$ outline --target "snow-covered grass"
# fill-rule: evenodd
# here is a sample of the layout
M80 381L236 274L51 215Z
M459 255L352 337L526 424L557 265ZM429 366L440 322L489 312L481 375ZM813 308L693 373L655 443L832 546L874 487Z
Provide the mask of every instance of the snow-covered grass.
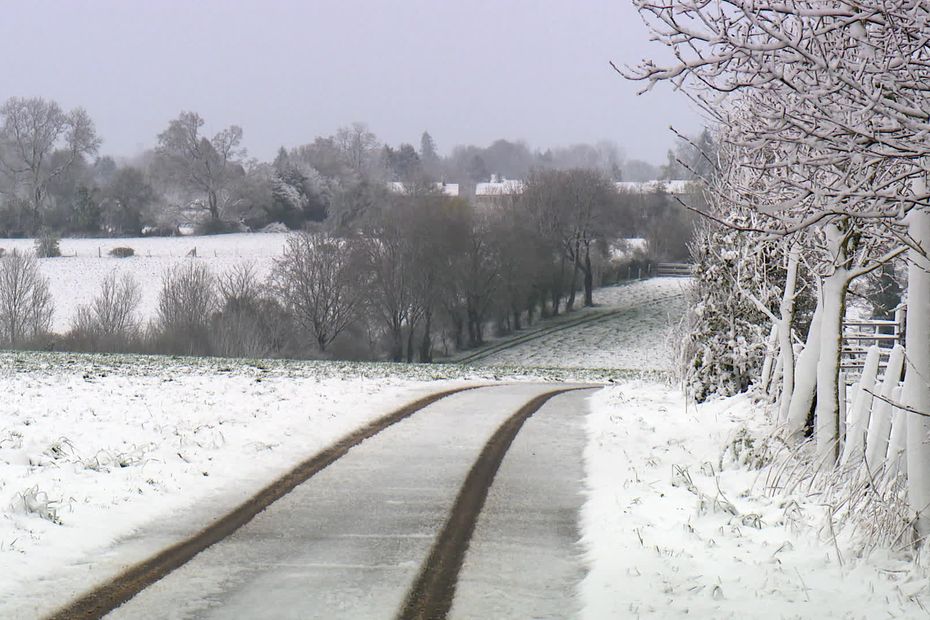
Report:
M421 395L455 385L509 381L615 381L630 373L528 368L467 368L455 365L410 365L305 361L175 358L152 356L0 352L0 603L0 617L34 617L53 609L83 588L175 541L162 537L146 538L146 526L171 521L176 539L189 535L291 467L352 430Z
M247 262L254 264L256 275L263 279L269 272L275 257L281 256L288 235L284 233L244 233L210 236L80 239L65 238L60 241L61 257L39 259L41 273L48 278L55 307L52 329L58 332L66 332L78 305L89 303L98 293L102 282L111 272L131 274L141 285L140 315L145 319L153 318L157 305L157 298L162 274L169 268L185 260L197 260L205 263L218 275L239 264ZM33 239L0 239L0 247L7 251L32 251L34 247ZM131 247L135 253L131 258L116 258L109 255L109 251L116 247ZM185 257L195 248L197 259Z
M604 319L591 321L575 328L554 332L494 354L482 360L480 364L493 366L519 364L527 366L652 371L665 371L669 366L670 356L665 341L671 325L679 321L685 310L683 288L689 280L677 278L654 278L628 284L597 289L594 296L597 307L572 313L579 317L610 312Z
M685 397L661 384L630 382L603 390L592 397L592 412L588 419L589 444L585 454L588 496L582 515L583 541L590 570L580 587L587 618L691 617L704 618L925 618L928 604L927 574L905 555L879 549L863 554L852 530L838 534L831 511L816 494L784 496L765 488L772 454L767 440L769 428L763 405L746 395L696 406L686 404Z
M462 383L461 379L433 381L428 371L385 373L380 366L325 364L264 365L232 361L199 362L161 358L3 354L0 363L0 617L31 617L68 600L70 579L86 584L86 569L76 568L146 524L169 521L182 522L192 506L208 504L213 517L224 512L284 471L355 428L425 393ZM114 558L110 570L154 550L144 545L133 555ZM204 525L192 519L188 526L178 526L178 537ZM94 566L102 578L107 568Z

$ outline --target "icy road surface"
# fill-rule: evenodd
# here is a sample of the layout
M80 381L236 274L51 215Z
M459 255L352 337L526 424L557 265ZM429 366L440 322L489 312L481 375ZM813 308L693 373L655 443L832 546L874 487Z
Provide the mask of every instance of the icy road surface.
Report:
M371 438L280 500L225 541L219 543L110 614L109 618L394 618L455 499L458 490L486 441L502 422L534 396L552 390L552 385L518 385L487 388L450 396ZM511 610L520 617L566 617L576 610L573 595L582 575L576 522L582 501L578 486L582 475L584 396L585 392L556 397L528 420L498 473L462 572L462 589L455 601L454 617L499 617L497 610ZM496 584L491 599L481 582Z

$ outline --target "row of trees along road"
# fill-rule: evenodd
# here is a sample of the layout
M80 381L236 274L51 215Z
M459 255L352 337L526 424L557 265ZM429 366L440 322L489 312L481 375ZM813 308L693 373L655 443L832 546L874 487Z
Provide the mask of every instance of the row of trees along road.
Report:
M315 227L292 235L267 278L259 278L249 266L216 275L195 258L163 274L157 317L146 327L137 318L140 282L108 279L94 303L78 309L69 333L61 337L48 334L52 300L34 257L14 253L0 257L0 271L11 276L0 282L0 321L9 320L1 346L212 355L313 357L431 361L436 351L446 354L483 344L489 328L500 334L520 329L542 316L551 316L596 302L595 287L627 274L610 256L622 238L644 229L667 240L669 227L677 222L683 230L678 252L686 252L687 216L667 195L624 194L599 170L575 169L532 172L522 193L482 207L442 194L433 183L411 184L405 194L369 188L371 201L341 218L329 217Z
M930 166L930 92L930 6L913 0L865 0L856 2L815 0L784 2L728 0L720 3L634 1L657 39L668 46L677 60L663 65L648 61L621 72L648 85L667 81L683 88L714 121L718 153L712 178L707 178L713 200L706 215L739 235L727 237L750 247L732 267L761 274L765 269L748 265L762 255L782 266L780 279L759 286L739 285L744 299L770 320L781 371L779 415L793 441L801 440L812 409L817 455L823 468L832 469L840 463L853 468L850 477L892 470L907 477L908 499L917 542L930 535L930 262L930 193L926 182ZM906 437L906 460L898 464L895 454L882 463L843 458L838 384L842 318L850 285L895 260L907 260L907 309L904 382L893 437ZM804 330L798 333L797 299L811 289L817 305ZM797 337L805 343L799 356L792 350ZM856 439L844 447L862 455Z
M0 236L29 236L44 228L62 235L138 236L145 229L161 235L176 232L178 224L197 224L203 233L238 230L244 225L255 230L277 221L293 229L326 219L351 220L378 198L379 189L388 181L415 183L444 180L460 184L463 195L470 195L477 182L487 181L492 174L523 180L534 170L565 170L581 168L597 171L610 180L643 180L683 173L672 156L663 170L637 160L627 160L615 145L605 142L533 151L524 143L498 140L486 147L458 146L445 156L439 154L433 137L424 131L418 149L411 144L385 145L362 123L355 123L290 150L282 148L271 163L249 158L242 145L243 129L233 124L214 133L206 130L205 120L195 112L182 112L157 135L153 147L132 158L117 160L101 152L102 141L88 113L79 107L67 112L52 100L13 97L0 106Z
M503 332L520 328L540 315L556 314L576 307L576 291L583 291L585 305L594 304L595 269L607 265L607 247L621 235L627 209L611 183L594 170L544 171L530 176L526 191L493 209L476 209L463 199L446 197L429 185L414 186L408 194L388 194L350 225L294 236L273 275L273 288L291 314L313 336L321 352L344 331L379 339L390 360L431 361L437 344L446 352L482 344L488 324Z

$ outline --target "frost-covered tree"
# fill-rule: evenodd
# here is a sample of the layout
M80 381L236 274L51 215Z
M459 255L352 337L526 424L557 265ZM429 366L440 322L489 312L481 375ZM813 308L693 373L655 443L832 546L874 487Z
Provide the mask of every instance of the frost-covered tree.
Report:
M205 121L196 112L182 112L178 117L170 122L168 128L158 136L158 153L163 171L169 179L191 192L208 213L211 220L218 221L228 198L234 181L244 173L240 160L244 153L240 147L243 133L240 127L233 125L208 138L200 133Z
M349 126L339 128L333 140L349 167L358 175L364 176L368 173L375 158L379 144L378 139L365 123L356 122Z
M751 102L752 123L741 123L742 138L732 145L758 149L773 144L780 156L760 167L780 201L769 206L771 215L780 215L784 231L819 235L833 261L824 261L817 396L818 427L820 451L835 440L835 395L826 393L836 383L827 374L838 338L836 313L852 275L881 264L881 259L907 247L909 265L908 282L907 369L902 398L907 409L925 414L930 412L930 309L930 264L924 248L930 247L930 204L926 180L930 164L927 132L930 127L930 48L924 43L930 35L930 6L913 0L867 0L856 2L805 0L794 2L727 0L720 2L634 0L658 40L666 44L677 59L664 67L648 61L626 75L649 82L670 81L684 89L725 128L741 100ZM913 414L908 418L908 481L911 507L917 513L920 535L930 534L930 441L930 416ZM876 251L882 238L899 245L861 262L862 239Z
M95 154L100 144L93 122L85 110L78 108L66 113L56 102L38 98L11 97L0 108L0 172L6 177L0 192L18 196L31 208L32 226L41 226L43 208L47 205L49 185L67 172L84 157Z

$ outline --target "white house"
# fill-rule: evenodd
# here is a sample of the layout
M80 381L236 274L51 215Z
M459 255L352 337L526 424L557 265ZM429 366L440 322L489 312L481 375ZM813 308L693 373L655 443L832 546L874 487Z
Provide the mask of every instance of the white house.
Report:
M444 196L455 197L459 196L459 186L458 184L438 182L431 184L438 189ZM408 193L413 189L413 184L401 182L388 182L387 186L390 192L401 194Z
M493 176L491 182L481 183L476 184L475 196L479 198L486 197L493 197L517 195L522 193L524 188L525 184L522 180L513 180L501 179L499 180Z
M620 182L614 183L618 191L623 191L632 193L643 194L655 193L661 189L668 194L679 195L692 193L695 189L695 182L688 180L652 180L644 182Z

